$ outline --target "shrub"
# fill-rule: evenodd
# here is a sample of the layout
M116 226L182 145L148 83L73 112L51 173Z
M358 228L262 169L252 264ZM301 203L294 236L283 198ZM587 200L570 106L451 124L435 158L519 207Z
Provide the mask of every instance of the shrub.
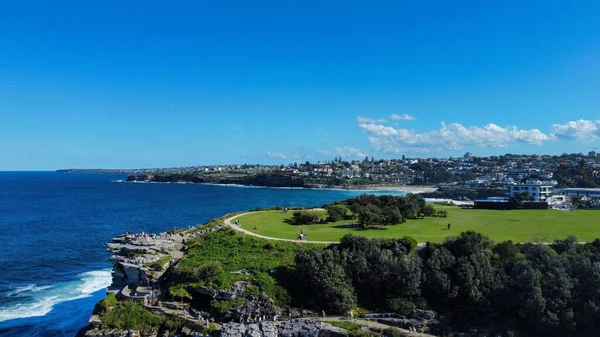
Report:
M398 240L398 243L405 247L407 252L411 252L415 250L417 248L418 244L418 243L415 239L410 236L404 236Z
M135 258L143 255L143 253L135 251L129 251L127 254L127 258L133 259Z
M424 215L425 216L434 216L436 215L436 211L433 205L429 204L426 204L425 206L421 208L420 213Z
M138 301L132 302L121 302L118 307L114 308L113 310L107 311L101 314L101 318L104 328L129 329L139 330L143 333L147 333L159 327L164 324L170 327L174 330L179 328L184 324L184 320L174 317L169 317L152 313L144 308L142 303Z
M223 272L223 268L221 263L217 261L213 261L205 264L199 267L194 269L194 273L196 277L200 280L207 281L207 282L213 279Z
M165 264L169 262L172 258L171 256L167 255L154 262L143 265L153 270L158 271L162 271L164 267Z
M345 207L337 205L330 205L332 206L327 206L326 208L328 215L328 220L334 222L336 222L344 219L348 211Z
M387 329L383 331L382 335L386 336L387 337L404 337L408 336L399 330L394 328L387 328Z
M416 308L414 303L405 299L401 298L392 298L387 301L387 305L389 309L390 310L396 313L400 314L404 316L407 316L413 313Z
M299 211L295 211L293 214L294 223L297 225L306 225L313 224L319 222L320 218L319 215L313 212Z

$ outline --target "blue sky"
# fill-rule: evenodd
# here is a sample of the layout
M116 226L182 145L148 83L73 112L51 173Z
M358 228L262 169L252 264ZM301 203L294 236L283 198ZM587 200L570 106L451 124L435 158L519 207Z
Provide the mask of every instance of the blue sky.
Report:
M283 163L369 156L395 158L405 154L410 157L457 156L469 151L475 154L586 152L600 144L600 5L599 1L362 1L181 1L176 4L154 1L51 1L5 1L0 3L0 170L26 170L76 167L95 168L155 167L236 163Z

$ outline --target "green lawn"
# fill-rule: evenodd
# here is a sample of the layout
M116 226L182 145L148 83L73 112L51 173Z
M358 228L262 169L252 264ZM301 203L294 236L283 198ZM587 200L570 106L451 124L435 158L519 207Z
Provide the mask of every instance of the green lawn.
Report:
M566 212L554 210L515 210L505 211L462 209L455 207L448 207L436 206L436 209L446 209L449 213L448 218L440 218L436 217L421 219L409 220L404 224L389 226L379 229L358 230L353 228L341 228L340 225L346 224L352 221L343 221L332 223L298 226L291 224L293 210L286 213L279 211L272 211L252 213L238 218L244 229L266 236L290 239L296 239L302 228L307 235L307 239L313 241L336 241L348 233L370 237L394 237L411 236L420 243L430 242L442 242L446 237L456 235L461 232L471 230L484 234L497 241L513 240L515 242L527 242L534 241L549 242L558 238L563 239L568 235L575 235L581 241L591 241L596 238L600 238L600 211L582 210L571 212ZM320 211L321 216L325 217L326 211ZM447 230L447 223L452 225L451 229Z

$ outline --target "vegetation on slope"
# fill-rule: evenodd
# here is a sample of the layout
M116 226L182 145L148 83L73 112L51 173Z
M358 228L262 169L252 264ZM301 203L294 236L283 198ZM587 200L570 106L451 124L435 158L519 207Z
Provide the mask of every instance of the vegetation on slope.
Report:
M205 287L213 289L228 289L235 281L246 280L245 273L240 271L247 271L252 284L258 287L258 291L263 292L280 303L289 303L288 291L281 285L285 280L285 275L289 274L289 269L293 267L296 251L309 248L311 245L301 245L285 242L272 242L245 235L237 235L232 229L225 229L191 240L188 244L186 253L175 269L171 285L175 287L184 285L189 288L200 287Z
M578 244L575 237L559 240L550 245L528 243L519 245L509 241L496 244L486 236L473 232L465 232L440 244L431 244L418 254L392 242L347 235L339 245L333 245L321 251L311 250L298 252L296 259L295 274L303 289L307 305L316 310L325 310L329 313L343 313L357 305L373 311L393 311L407 316L416 308L435 309L459 330L477 329L488 334L514 333L532 336L561 336L565 335L594 336L600 328L600 244L600 239L585 245Z
M153 313L145 309L141 301L118 301L113 292L97 304L95 311L101 319L103 328L107 329L111 328L116 329L130 329L139 330L143 333L147 333L161 329L166 329L171 331L175 331L189 323L180 318L168 315L162 315Z

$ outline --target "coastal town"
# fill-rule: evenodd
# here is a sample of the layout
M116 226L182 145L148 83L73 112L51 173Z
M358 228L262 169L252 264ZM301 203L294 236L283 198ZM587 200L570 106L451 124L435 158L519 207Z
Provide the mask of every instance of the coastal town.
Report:
M600 152L595 148L586 154L538 155L507 154L498 156L478 157L467 151L462 157L451 158L424 158L376 159L367 157L362 160L345 160L339 156L330 161L312 163L308 161L302 163L296 162L285 165L218 165L146 169L100 170L103 173L132 174L127 181L185 182L250 185L272 187L339 188L358 189L397 189L424 192L424 197L470 200L494 198L507 200L516 196L525 196L526 201L538 201L563 207L572 204L572 196L580 207L600 207ZM59 170L63 172L71 172L79 170Z

